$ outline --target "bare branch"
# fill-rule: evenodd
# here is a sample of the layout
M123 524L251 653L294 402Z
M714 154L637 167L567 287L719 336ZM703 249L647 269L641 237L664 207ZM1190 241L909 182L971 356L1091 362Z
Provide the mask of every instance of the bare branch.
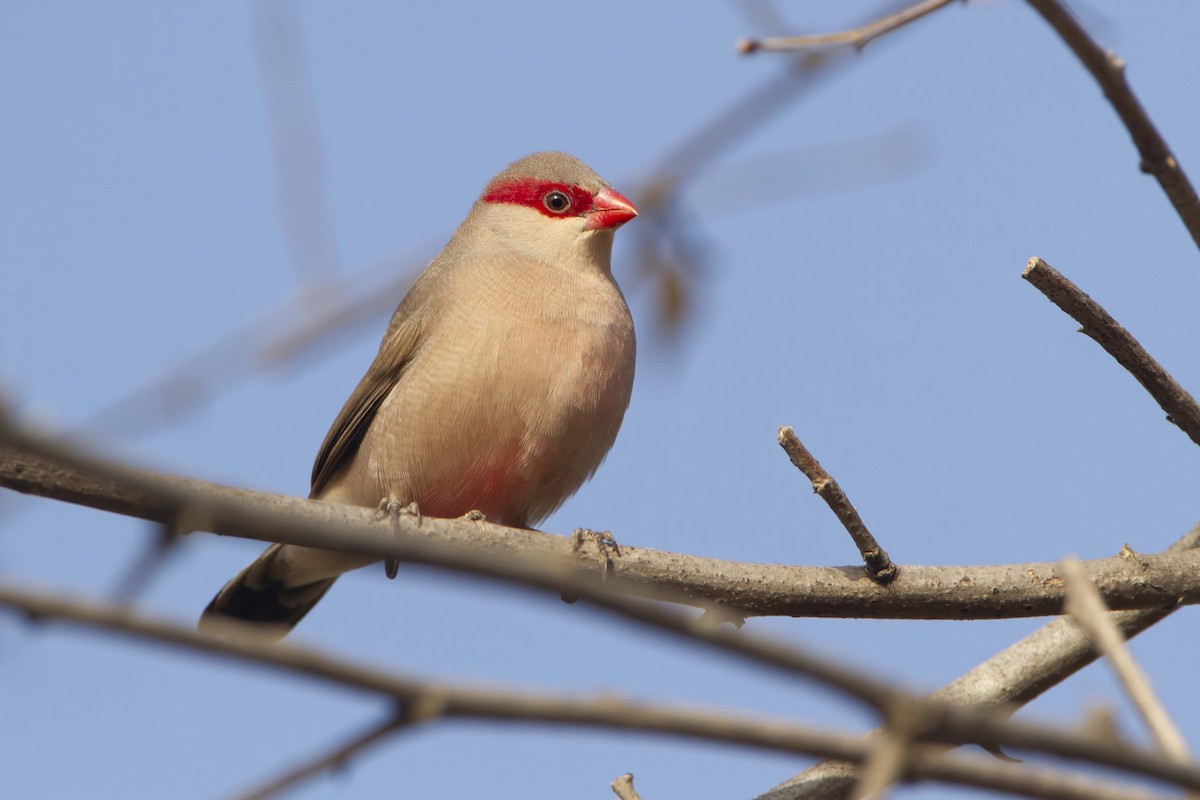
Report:
M609 693L593 699L512 689L483 689L451 683L422 681L290 642L270 643L229 626L228 635L221 638L104 603L75 601L0 583L0 604L22 611L34 621L57 619L253 664L264 665L389 698L402 704L409 714L423 721L451 717L526 721L676 735L696 739L745 745L769 750L831 757L858 763L868 758L868 747L857 738L761 717L623 700ZM1033 768L960 755L945 755L939 745L914 745L905 773L905 780L930 779L1058 800L1149 800L1153 796L1063 771ZM1200 787L1200 771L1149 754L1094 741L1062 729L1038 729L1001 720L992 724L1012 731L1014 740L1042 749L1039 744L1054 744L1050 752L1075 758L1087 750L1091 761L1191 787ZM929 702L913 700L935 714L942 712Z
M1140 169L1156 178L1197 245L1200 246L1200 200L1183 169L1125 79L1125 63L1114 54L1104 50L1091 38L1068 8L1059 0L1029 0L1030 5L1052 26L1096 80L1131 136L1141 158Z
M1006 706L1013 708L1026 704L1095 661L1099 657L1089 636L1066 618L1060 618L1044 626L971 670L933 694L938 700L955 705ZM857 780L858 771L856 765L835 761L822 761L760 796L757 800L844 800ZM1133 611L1110 612L1109 617L1125 638L1132 638L1173 613L1176 607ZM1164 551L1166 556L1177 556L1200 547L1200 526L1196 526ZM865 738L879 735L878 730Z
M1083 332L1098 343L1122 366L1134 376L1166 412L1168 420L1185 432L1194 443L1200 444L1200 408L1195 399L1174 380L1111 315L1077 286L1040 258L1034 257L1029 260L1022 276L1065 312L1081 324Z
M1103 601L1095 587L1088 580L1079 561L1073 558L1064 560L1063 568L1067 592L1065 610L1090 636L1098 650L1108 659L1119 681L1148 727L1160 751L1167 756L1184 763L1190 762L1188 749L1182 734L1156 695L1148 678L1135 661L1120 632L1110 619Z
M374 724L328 751L317 755L269 781L236 796L236 800L267 800L326 772L342 768L357 754L385 740L412 722L404 713L388 717L383 722Z
M809 616L833 618L944 619L993 619L1058 614L1063 602L1062 580L1055 562L984 566L907 566L886 589L863 577L862 567L808 567L734 562L623 545L620 559L612 559L610 576L622 579L631 594L657 598L672 592L675 600L706 609L714 605L747 616ZM428 542L431 530L440 543L470 549L481 556L546 560L600 570L602 563L577 559L567 538L484 523L426 518L424 531L406 527L383 530L368 509L239 489L187 478L120 467L121 474L134 480L120 480L112 470L83 472L63 462L5 447L0 440L0 487L173 525L185 530L208 530L226 536L350 550L352 545L338 531L355 537L356 551L384 559L402 543ZM1184 556L1144 555L1124 551L1118 556L1086 562L1087 573L1113 609L1150 608L1200 602L1199 553ZM215 507L255 513L253 523L214 511ZM187 511L192 519L177 521Z
M778 430L778 440L794 465L811 481L814 492L824 500L848 532L863 558L868 575L879 584L886 585L894 580L897 575L897 568L891 561L886 551L879 545L838 483L826 472L798 438L791 427L785 426Z
M621 800L641 800L640 796L633 787L633 775L630 773L626 773L612 780L610 785L615 795Z
M738 53L749 54L760 51L791 51L808 48L847 44L859 51L873 40L913 22L949 4L955 0L923 0L911 6L857 28L835 33L789 37L777 37L758 39L747 38L739 41L737 47Z

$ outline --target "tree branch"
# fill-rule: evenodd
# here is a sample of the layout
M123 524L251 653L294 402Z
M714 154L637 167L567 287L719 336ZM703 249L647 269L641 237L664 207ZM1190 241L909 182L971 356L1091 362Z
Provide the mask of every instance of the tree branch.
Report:
M105 477L25 449L6 447L0 431L0 487L193 530L208 530L225 536L346 550L384 558L431 541L465 549L494 561L519 558L601 571L603 564L579 559L568 538L485 523L425 518L419 530L403 519L395 529L378 523L370 509L253 491L121 466L122 479L110 469ZM865 578L860 567L807 567L734 562L623 545L620 558L611 559L610 578L622 579L632 595L657 598L673 592L675 601L706 608L715 604L748 616L917 619L988 619L1060 614L1064 596L1056 562L984 566L907 566L886 589ZM1146 608L1200 602L1199 554L1180 558L1124 552L1118 556L1085 562L1088 576L1100 589L1110 609Z
M791 427L786 426L779 428L778 441L794 465L811 481L814 492L825 501L851 537L863 558L867 573L873 580L882 585L890 584L897 575L897 569L884 549L879 545L838 483L825 470L799 439Z
M976 667L931 695L951 705L1007 706L1016 708L1026 704L1095 661L1099 657L1088 635L1064 617L1044 626ZM844 800L856 781L858 772L856 765L835 761L822 761L760 796L757 800ZM1126 639L1132 638L1173 613L1175 607L1134 611L1109 612L1109 617ZM1169 546L1163 555L1180 556L1200 546L1200 525Z
M738 53L749 54L761 51L790 51L807 48L847 44L859 51L875 39L917 20L953 2L953 0L923 0L918 3L854 29L834 33L788 37L775 37L759 39L747 38L739 41L737 47Z
M1058 0L1028 0L1030 5L1051 25L1099 84L1105 96L1127 129L1141 157L1140 170L1155 176L1196 244L1200 247L1200 201L1185 172L1125 79L1125 63L1114 54L1103 50L1090 36L1066 6Z
M1081 324L1081 331L1097 342L1149 392L1167 414L1167 419L1185 432L1194 443L1200 444L1200 407L1190 393L1183 389L1106 310L1093 300L1071 281L1041 259L1034 256L1029 261L1021 277L1032 284L1057 306Z
M1190 759L1187 746L1182 734L1158 698L1145 674L1136 663L1120 632L1110 619L1101 597L1084 573L1077 559L1067 559L1064 563L1067 593L1065 609L1069 616L1086 631L1098 650L1106 657L1121 685L1151 732L1160 751L1169 757L1186 764Z
M389 716L381 723L376 723L326 752L319 754L276 777L236 796L236 800L265 800L276 796L326 772L344 767L352 758L370 747L382 742L412 722L404 713Z
M202 653L275 668L388 698L401 703L410 719L423 722L452 717L524 721L630 731L661 733L799 754L812 754L860 763L869 756L869 747L857 738L761 717L623 700L608 694L595 698L508 689L483 689L451 683L422 681L290 642L270 643L230 625L227 636L215 637L195 629L133 613L126 608L98 602L81 602L0 584L0 605L20 610L34 621L57 619ZM929 779L1058 800L1148 800L1151 796L1060 770L1039 769L974 757L944 754L940 745L912 744L905 771L905 780ZM1063 753L1090 751L1092 761L1192 787L1200 787L1200 772L1152 755L1089 740L1073 732L1057 729L1040 730L1001 720L998 726L1012 730L1017 741L1064 744ZM917 699L917 706L936 711L934 704Z

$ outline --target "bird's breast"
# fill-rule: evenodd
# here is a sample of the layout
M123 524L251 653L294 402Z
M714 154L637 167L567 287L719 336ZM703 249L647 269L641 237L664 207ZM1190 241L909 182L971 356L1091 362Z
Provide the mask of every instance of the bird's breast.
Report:
M500 524L533 525L552 512L595 471L614 442L632 390L635 351L632 323L618 292L611 312L591 308L587 314L482 313L446 320L435 329L384 402L361 447L379 495L417 503L424 514L451 518L476 509Z

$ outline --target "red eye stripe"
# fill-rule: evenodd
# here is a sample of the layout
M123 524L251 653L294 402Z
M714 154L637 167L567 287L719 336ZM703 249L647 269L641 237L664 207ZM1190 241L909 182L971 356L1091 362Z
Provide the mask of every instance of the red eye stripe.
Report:
M500 181L489 187L482 198L484 202L514 204L532 208L549 217L579 216L592 210L594 198L592 194L579 186L552 181L525 178ZM544 200L546 194L553 191L560 191L572 200L570 207L561 212L555 212L546 207Z

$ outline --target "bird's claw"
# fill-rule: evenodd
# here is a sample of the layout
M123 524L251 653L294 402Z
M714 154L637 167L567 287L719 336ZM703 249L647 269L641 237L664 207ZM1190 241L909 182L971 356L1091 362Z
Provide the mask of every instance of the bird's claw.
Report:
M621 553L619 545L609 531L599 531L583 528L576 528L572 534L571 539L573 552L580 553L586 541L590 541L595 544L603 563L603 575L605 576L612 570L612 556L620 557Z
M402 515L416 516L416 524L420 526L423 520L417 501L411 502L405 505L395 498L385 497L380 502L377 508L377 517L388 516L394 525ZM389 580L395 579L398 573L399 565L399 559L388 558L384 560L385 574Z

